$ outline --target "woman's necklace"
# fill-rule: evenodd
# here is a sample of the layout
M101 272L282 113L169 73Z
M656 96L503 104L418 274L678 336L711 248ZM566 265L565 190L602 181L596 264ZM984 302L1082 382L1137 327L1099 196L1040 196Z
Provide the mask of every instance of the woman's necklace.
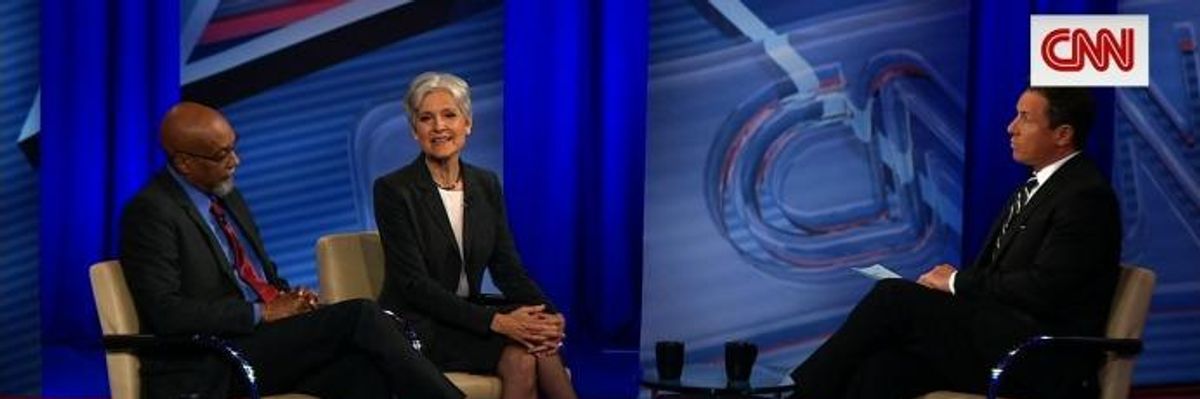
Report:
M436 186L441 189L450 191L458 187L461 180L461 172L458 177L448 184L444 185L435 178L433 179Z

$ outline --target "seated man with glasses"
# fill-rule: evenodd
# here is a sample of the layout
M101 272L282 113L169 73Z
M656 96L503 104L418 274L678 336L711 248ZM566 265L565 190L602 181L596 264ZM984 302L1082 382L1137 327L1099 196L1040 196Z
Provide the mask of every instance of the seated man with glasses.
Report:
M169 158L169 166L150 181L127 205L123 215L120 258L145 333L160 335L216 334L234 344L254 367L261 393L303 392L323 398L463 398L463 394L413 348L400 327L371 301L355 300L319 307L312 291L290 288L268 255L249 210L232 179L241 160L236 152L236 134L221 113L204 105L186 102L174 106L163 119L160 141ZM145 397L155 398L226 397L236 392L230 367L215 358L186 354L141 355Z

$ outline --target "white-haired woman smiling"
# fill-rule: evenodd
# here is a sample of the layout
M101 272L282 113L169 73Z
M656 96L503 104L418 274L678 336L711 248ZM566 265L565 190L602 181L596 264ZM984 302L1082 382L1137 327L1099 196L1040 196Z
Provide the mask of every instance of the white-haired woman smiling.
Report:
M396 311L411 321L424 344L428 357L443 370L498 374L502 382L502 398L534 398L540 392L553 399L574 399L576 395L559 354L566 322L526 272L515 249L498 180L494 173L463 162L459 157L472 131L470 88L463 79L448 73L426 72L412 80L405 101L413 137L423 152L407 165L374 181L374 207L385 256L386 267L384 287L379 300L382 307ZM481 302L480 287L485 267L511 306L494 306Z

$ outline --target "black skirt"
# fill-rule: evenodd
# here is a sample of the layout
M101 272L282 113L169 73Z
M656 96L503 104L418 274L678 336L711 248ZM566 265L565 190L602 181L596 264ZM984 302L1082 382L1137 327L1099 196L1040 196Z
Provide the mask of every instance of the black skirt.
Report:
M430 360L443 371L455 371L486 374L491 374L495 373L502 349L506 343L506 339L501 335L492 333L484 336L478 335L472 332L449 326L439 325L435 327L436 336L432 338L427 351Z
M430 360L444 372L456 371L483 374L494 374L503 348L509 342L505 336L492 332L482 335L464 329L430 320L432 335L420 337L425 345L423 351Z

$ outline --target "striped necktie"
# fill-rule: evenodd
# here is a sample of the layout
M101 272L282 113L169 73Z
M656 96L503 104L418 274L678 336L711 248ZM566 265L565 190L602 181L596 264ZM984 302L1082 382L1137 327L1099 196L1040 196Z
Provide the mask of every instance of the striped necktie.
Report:
M1002 226L1001 232L995 241L995 247L993 251L993 261L998 254L1001 244L1001 240L1007 233L1013 221L1020 213L1028 202L1033 191L1038 187L1039 183L1036 176L1031 177L1020 187L1012 198L1007 208L1008 213Z

